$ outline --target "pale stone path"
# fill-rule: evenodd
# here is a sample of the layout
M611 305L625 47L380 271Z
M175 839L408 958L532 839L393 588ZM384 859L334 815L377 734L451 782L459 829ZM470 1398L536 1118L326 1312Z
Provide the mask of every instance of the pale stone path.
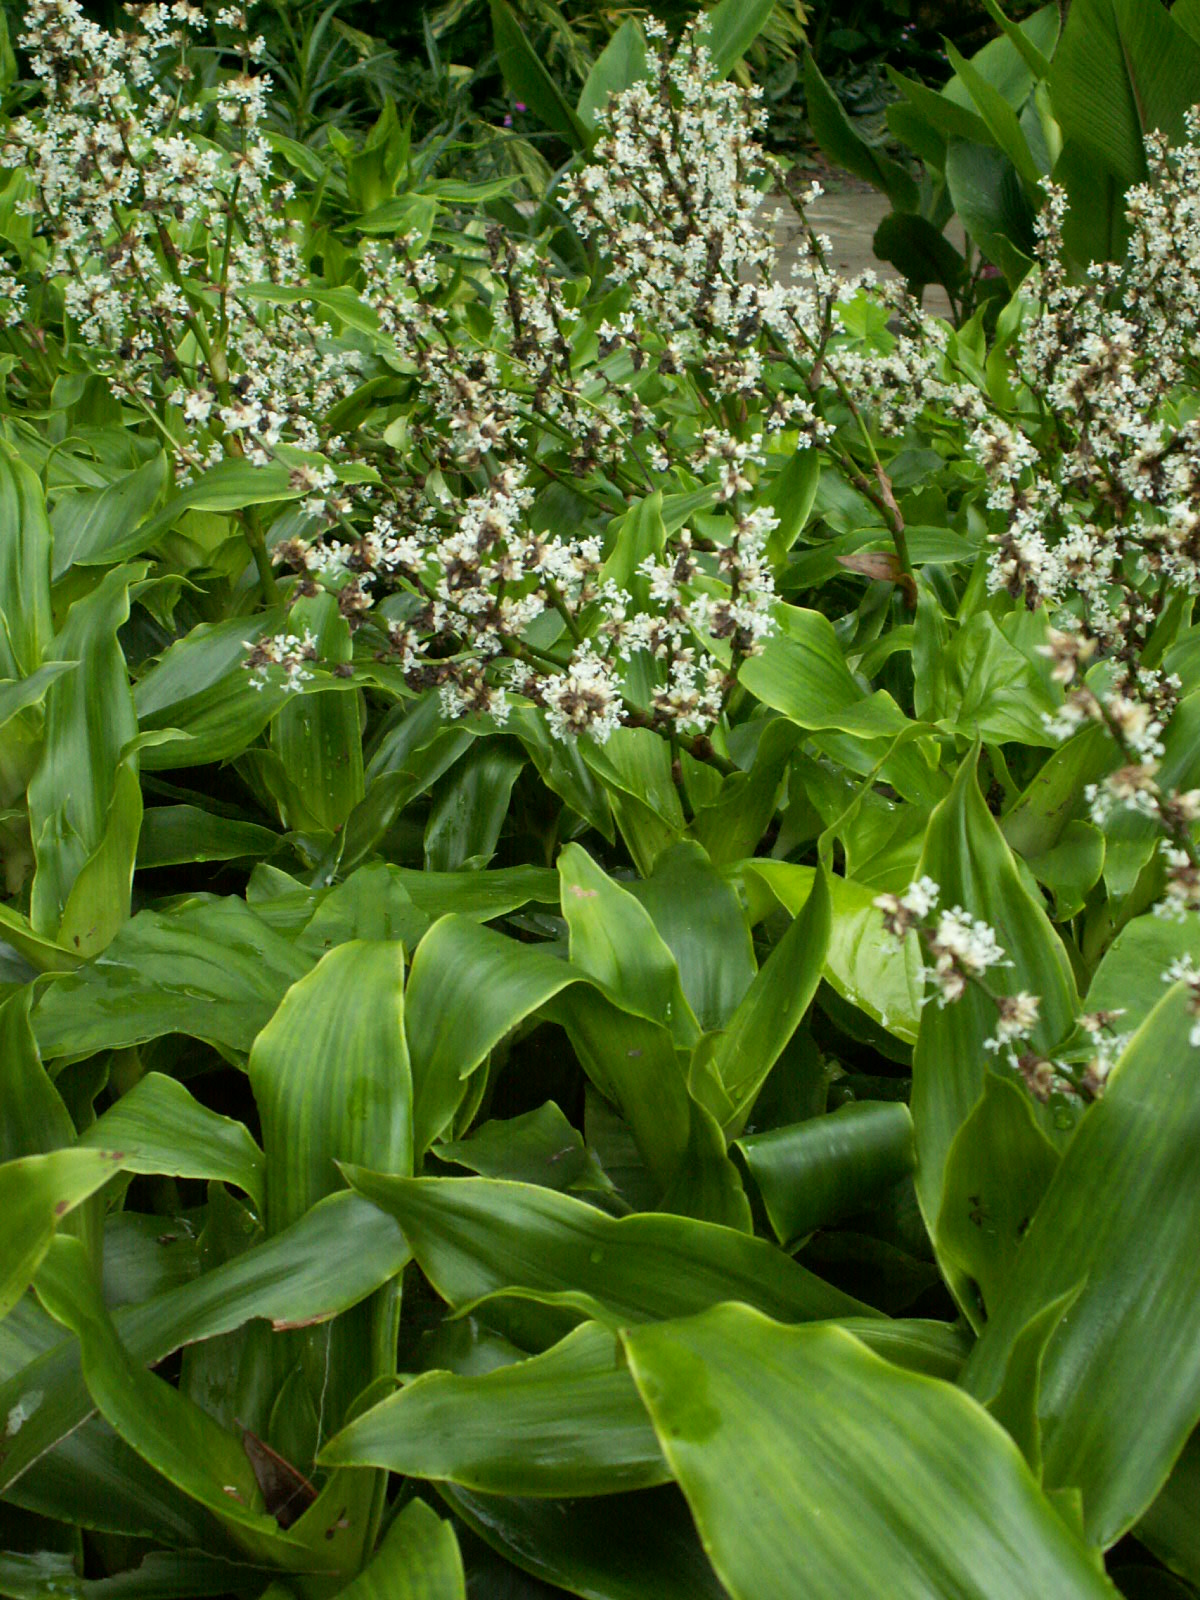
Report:
M833 246L831 265L842 274L851 276L869 268L875 270L880 278L895 279L900 276L891 265L876 258L873 248L873 236L879 224L892 209L886 196L857 180L827 179L821 175L820 182L828 184L827 190L808 210L809 220L820 232L829 236ZM950 306L946 293L938 286L928 286L923 299L924 308L937 317L950 317ZM786 264L789 244L797 237L799 230L795 217L786 211L776 225L778 242ZM956 218L948 230L948 235L960 250L964 241Z

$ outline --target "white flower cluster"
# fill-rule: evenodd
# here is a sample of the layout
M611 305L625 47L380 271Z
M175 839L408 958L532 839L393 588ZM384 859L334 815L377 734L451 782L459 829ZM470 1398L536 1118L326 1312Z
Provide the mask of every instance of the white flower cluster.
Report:
M357 383L357 355L329 347L330 329L303 304L264 305L247 287L261 282L294 288L305 282L298 235L285 213L292 186L271 182L271 150L259 130L271 81L251 68L259 41L242 41L242 70L219 72L201 96L186 91L197 75L194 35L207 26L203 10L184 1L128 7L137 27L112 33L89 20L76 0L30 0L21 42L45 91L41 108L13 121L4 135L4 160L24 167L34 190L25 207L49 248L46 276L61 283L65 309L97 372L162 431L183 474L233 453L265 465L283 440L313 451L321 447L327 410ZM0 274L0 309L10 325L31 314L7 274Z
M1189 1008L1196 1019L1189 1033L1189 1043L1191 1047L1200 1049L1200 971L1190 955L1186 955L1173 961L1162 975L1162 982L1169 984L1184 982L1189 990Z
M273 679L272 668L283 668L283 687L290 692L299 692L303 684L314 677L307 666L318 659L317 640L310 630L306 630L303 636L285 634L269 636L257 641L243 641L247 654L243 665L251 672L251 686L260 691Z

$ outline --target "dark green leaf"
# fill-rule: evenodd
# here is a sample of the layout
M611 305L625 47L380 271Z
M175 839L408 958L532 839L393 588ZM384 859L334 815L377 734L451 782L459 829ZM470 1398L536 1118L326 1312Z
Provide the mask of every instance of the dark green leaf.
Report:
M981 1408L952 1386L887 1364L838 1327L783 1327L745 1306L729 1305L685 1321L633 1328L623 1334L633 1374L718 1574L735 1600L761 1600L765 1595L876 1594L925 1600L933 1594L1008 1600L1015 1595L1112 1596L1113 1590L1038 1487L1012 1442Z

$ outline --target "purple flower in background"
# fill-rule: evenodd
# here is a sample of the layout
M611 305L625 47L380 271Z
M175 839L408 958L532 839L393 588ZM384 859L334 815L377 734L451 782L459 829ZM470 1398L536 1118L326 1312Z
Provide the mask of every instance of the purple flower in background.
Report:
M503 126L508 127L513 127L513 117L511 113L504 115ZM515 110L522 113L527 111L527 106L524 102L516 101L514 105Z

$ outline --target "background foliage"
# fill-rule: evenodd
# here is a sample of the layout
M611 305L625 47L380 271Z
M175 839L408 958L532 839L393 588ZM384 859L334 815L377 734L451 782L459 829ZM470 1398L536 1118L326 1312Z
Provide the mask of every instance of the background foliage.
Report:
M564 187L598 150L594 110L640 81L648 56L637 20L614 7L518 13L497 0L387 34L372 8L279 8L262 22L275 93L256 128L216 112L260 73L232 25L195 55L196 147L214 150L210 217L125 195L100 236L28 206L47 114L10 48L0 52L7 134L0 204L6 270L0 480L0 1595L517 1597L1187 1595L1199 1591L1198 1461L1195 731L1200 672L1187 546L1163 534L1199 479L1088 477L1078 461L1134 448L1103 407L1105 371L1084 369L1097 408L1084 421L1031 380L1038 323L1106 304L1087 263L1125 260L1129 186L1187 180L1148 161L1137 107L1184 140L1193 10L1094 0L1008 22L938 90L905 79L889 120L920 168L865 143L820 74L860 50L815 6L801 75L827 152L893 197L882 243L913 285L944 281L961 316L954 330L851 287L785 348L744 322L655 323ZM498 478L505 448L527 457L522 529L581 556L541 614L504 636L528 672L507 705L448 706L474 637L421 609L450 571L445 546ZM557 737L552 698L602 621L595 576L664 628L683 614L721 694L707 721L664 712L672 683L647 650L625 658L609 737ZM1006 540L1026 494L1053 478L1056 514L1119 548L1091 601L1042 595ZM637 423L628 437L668 462L638 478L624 436L579 460L506 311L554 307L539 344L570 346L561 390ZM723 0L709 34L722 73L769 74L801 43L785 8ZM1152 400L1163 456L1193 460L1194 349L1175 376L1165 335L1116 372ZM380 486L388 486L441 563L360 604ZM116 337L88 337L124 240L141 228ZM1066 191L1065 245L1038 260L1034 222L1050 170ZM295 403L266 445L255 364L286 352L273 380ZM511 403L511 431L473 454L454 438ZM267 152L260 210L240 157L254 135ZM941 233L954 209L977 254L960 258ZM494 409L450 426L471 381ZM1183 273L1175 318L1184 345L1197 307Z

